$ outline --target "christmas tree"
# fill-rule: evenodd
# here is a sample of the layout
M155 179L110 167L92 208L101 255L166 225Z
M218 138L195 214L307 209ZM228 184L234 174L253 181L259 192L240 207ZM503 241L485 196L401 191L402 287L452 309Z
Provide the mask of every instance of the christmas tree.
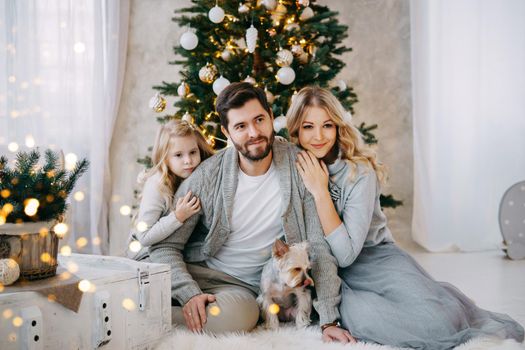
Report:
M246 81L264 89L273 109L275 130L279 135L287 137L285 114L295 93L305 86L314 84L324 87L329 87L348 112L347 118L351 118L354 104L358 101L353 89L340 80L334 84L333 80L345 65L340 56L352 49L342 45L342 41L347 37L347 27L338 23L337 13L310 0L246 0L242 2L210 0L192 0L193 6L176 10L177 16L172 20L188 30L180 37L180 46L173 47L175 54L182 58L169 63L181 67L182 82L164 82L155 88L163 95L177 95L181 98L174 103L178 110L175 115L167 115L158 119L161 123L172 118L181 118L196 125L214 148L226 147L226 141L220 130L219 118L214 108L216 97L230 82ZM361 124L359 128L367 144L376 144L377 140L372 132L378 126ZM166 103L162 96L157 96L149 104L158 112L162 112ZM393 207L402 204L390 195L381 197L383 207ZM149 167L151 159L147 157L138 161Z

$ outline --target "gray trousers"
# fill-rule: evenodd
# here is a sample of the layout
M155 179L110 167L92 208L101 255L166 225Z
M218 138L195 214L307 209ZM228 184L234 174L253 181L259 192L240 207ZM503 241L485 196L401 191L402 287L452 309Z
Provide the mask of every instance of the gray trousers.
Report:
M258 288L248 284L222 272L208 268L204 263L199 264L187 264L187 269L199 286L203 292L215 295L216 301L207 305L206 309L207 317L207 321L203 328L205 332L215 333L251 331L256 325L259 318L259 308L256 300ZM172 323L185 327L185 320L180 306L174 306L172 309Z

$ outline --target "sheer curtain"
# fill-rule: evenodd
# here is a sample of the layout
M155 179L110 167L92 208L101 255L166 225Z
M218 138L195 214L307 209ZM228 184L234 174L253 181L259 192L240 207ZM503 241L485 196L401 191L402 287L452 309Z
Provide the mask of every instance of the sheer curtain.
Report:
M411 0L411 23L414 127L414 192L413 239L430 251L461 250L467 251L499 248L502 240L497 220L499 203L506 189L515 183L525 179L525 0L435 0L427 1Z
M109 165L109 148L122 87L126 53L129 12L129 0L104 0L82 1L56 0L10 1L0 1L0 76L0 153L14 159L16 152L33 148L62 150L66 155L66 161L86 157L90 162L89 171L79 180L72 196L68 221L71 229L62 244L69 244L74 251L98 253L108 253L108 201L110 180Z

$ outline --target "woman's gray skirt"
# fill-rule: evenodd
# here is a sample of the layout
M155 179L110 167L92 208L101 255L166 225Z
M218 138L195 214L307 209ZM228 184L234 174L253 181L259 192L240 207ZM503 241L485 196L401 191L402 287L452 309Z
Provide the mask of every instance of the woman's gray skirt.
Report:
M437 350L450 349L477 336L496 336L502 338L513 338L519 342L524 340L524 328L507 315L479 309L474 303L451 284L436 281L426 273L420 265L410 256L392 243L384 243L373 247L364 248L359 256L351 266L338 270L342 281L342 298L340 309L343 326L349 330L353 336L363 341L395 346Z

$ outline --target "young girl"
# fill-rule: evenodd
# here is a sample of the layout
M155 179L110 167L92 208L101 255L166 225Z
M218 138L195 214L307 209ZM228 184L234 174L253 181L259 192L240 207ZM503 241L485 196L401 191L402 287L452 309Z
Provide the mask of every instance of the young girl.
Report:
M152 155L153 166L146 174L138 216L134 221L134 225L130 237L130 242L137 239L143 248L138 252L131 252L128 247L128 257L138 260L146 259L149 255L147 247L165 239L181 226L185 220L200 210L200 200L189 192L183 198L179 198L175 204L173 200L173 196L181 182L190 175L201 162L213 154L213 150L201 134L185 121L173 120L161 126L157 133Z
M304 149L298 156L297 168L307 188L313 195L325 236L340 267L339 274L342 280L340 312L342 325L357 339L393 346L435 350L452 348L476 336L495 336L524 341L524 328L506 315L490 312L479 308L451 284L437 282L425 272L415 260L395 245L380 206L380 181L385 175L384 169L377 161L374 153L366 147L357 128L343 121L345 112L339 101L327 90L316 87L305 87L297 94L287 114L287 126L292 140Z

